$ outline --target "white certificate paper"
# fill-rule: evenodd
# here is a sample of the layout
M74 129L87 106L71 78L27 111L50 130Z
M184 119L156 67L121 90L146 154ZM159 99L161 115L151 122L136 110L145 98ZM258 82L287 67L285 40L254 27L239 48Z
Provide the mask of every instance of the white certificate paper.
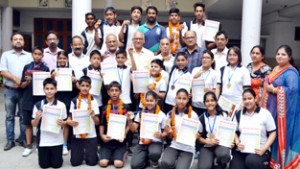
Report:
M220 24L221 23L216 21L210 20L205 20L204 36L204 40L209 41L215 41L215 36L218 31L219 31Z
M41 130L44 131L55 133L57 133L58 134L62 127L57 124L57 120L61 118L62 114L62 109L59 107L55 106L51 106L45 105L43 108L42 118L41 123Z
M192 91L193 101L198 102L203 102L203 98L205 93L204 90L205 86L205 82L204 79L193 79L192 82Z
M91 120L92 120L89 113L88 114L88 110L73 110L72 115L72 120L78 122L78 125L74 127L73 128L73 133L77 135L78 134L83 134L90 133L92 130L92 124Z
M192 76L180 76L178 79L176 86L176 92L180 89L182 88L185 89L190 93L192 84Z
M36 96L44 96L45 94L43 90L43 82L45 79L50 77L50 72L33 72L33 77L32 75L33 81L33 95Z
M72 91L73 86L72 85L72 69L66 68L59 68L61 69L57 70L57 75L56 73L55 79L57 82L57 90L60 91Z
M101 73L105 74L103 76L104 84L107 85L111 83L112 81L116 81L120 83L119 78L117 67L117 62L115 60L111 60L111 61L102 62L101 65Z
M189 118L184 117L182 120L180 127L178 131L176 141L183 144L191 146L195 146L196 135L198 131L199 127L199 120L196 120Z
M102 83L102 79L100 75L100 72L94 71L92 71L88 70L87 75L88 76L91 78L91 83L92 81L91 86L90 93L93 95L98 95L96 96L100 95L101 91Z
M132 75L133 79L132 77L133 83L134 93L144 93L148 91L148 87L147 87L149 84L149 71L133 71Z
M241 144L245 145L244 146L244 150L241 152L248 153L255 153L255 149L259 149L260 147L260 128L256 127L243 127L242 130L240 138Z
M111 137L113 139L119 140L123 140L125 139L125 135L126 123L127 117L125 115L113 114L111 112L109 119L107 131L107 135Z
M219 101L218 99L218 103L223 110L227 111L230 118L232 119L234 117L234 113L236 110L237 106L231 101L223 96L220 96Z
M159 130L159 118L158 114L146 113L142 113L141 117L142 117L141 125L140 130L140 138L149 139L155 139L154 134L156 132Z
M230 148L235 136L235 134L237 123L235 122L224 120L220 120L218 124L217 132L216 133L216 137L219 141L219 145L225 146Z

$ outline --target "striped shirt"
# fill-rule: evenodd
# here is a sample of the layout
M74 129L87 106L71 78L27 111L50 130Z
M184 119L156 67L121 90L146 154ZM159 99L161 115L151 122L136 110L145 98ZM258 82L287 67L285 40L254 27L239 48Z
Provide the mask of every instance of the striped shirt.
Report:
M196 67L200 67L202 65L202 61L201 61L202 59L203 49L199 47L196 48L198 49L193 49L195 50L190 53L189 52L187 48L188 47L185 47L181 49L180 48L179 52L185 52L187 54L188 62L187 66L186 66L189 72L192 72L193 68Z

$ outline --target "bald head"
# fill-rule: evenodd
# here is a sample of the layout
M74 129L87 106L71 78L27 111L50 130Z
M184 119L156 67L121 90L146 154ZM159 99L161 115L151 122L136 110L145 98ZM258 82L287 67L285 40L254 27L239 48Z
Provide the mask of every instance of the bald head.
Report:
M106 41L107 49L112 52L115 52L116 51L118 47L118 43L117 36L113 34L108 34L106 37Z
M145 42L145 38L143 33L139 31L137 31L136 33L135 31L133 38L132 37L133 44L135 49L141 49L143 46Z

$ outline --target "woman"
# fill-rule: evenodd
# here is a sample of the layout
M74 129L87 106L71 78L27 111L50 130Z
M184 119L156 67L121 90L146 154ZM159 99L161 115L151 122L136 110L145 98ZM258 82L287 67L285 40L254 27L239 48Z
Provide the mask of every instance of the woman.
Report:
M247 65L247 69L249 70L251 78L251 87L255 92L257 97L256 98L256 103L258 104L261 100L263 89L263 87L265 76L270 74L272 70L271 67L264 63L264 59L265 51L263 47L259 45L257 45L253 47L250 52L252 63L250 63Z
M264 90L263 94L262 107L266 107L272 114L278 129L278 136L274 143L272 147L271 166L274 168L299 168L300 164L300 124L299 101L300 97L299 88L299 74L297 70L293 67L295 63L292 57L292 49L286 45L282 45L277 49L276 56L276 61L278 64L273 70L266 80L264 84Z

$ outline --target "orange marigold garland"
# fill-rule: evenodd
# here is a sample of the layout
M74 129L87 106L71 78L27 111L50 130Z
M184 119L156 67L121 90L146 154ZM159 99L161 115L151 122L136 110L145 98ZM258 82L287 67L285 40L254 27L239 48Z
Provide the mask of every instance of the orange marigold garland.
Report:
M111 111L112 107L112 103L111 98L108 102L106 110L106 118L107 124L108 126ZM119 99L119 103L118 112L119 115L123 115L123 106L124 106L122 101L123 100Z
M172 132L174 140L176 140L177 136L176 129L175 112L176 108L175 105L172 109L171 120ZM192 106L189 106L188 109L188 118L191 118L192 114Z
M81 105L82 97L82 93L80 92L78 96L77 110L78 109L80 109ZM88 103L88 110L91 110L92 109L91 96L90 94L87 95ZM85 134L79 134L80 138L86 138L88 135L88 133L83 133Z
M180 23L179 21L176 25L176 30L179 31L175 34L175 38L174 41L170 42L171 53L174 54L175 54L178 48L179 44L179 33L180 27ZM171 38L173 35L173 26L171 22L168 22L169 32ZM175 46L174 48L174 44L175 42Z
M147 140L143 138L141 138L141 142L145 145L148 145L152 143L152 140L151 139ZM159 114L160 110L160 106L157 105L155 110L154 114ZM142 127L142 113L140 116L140 121ZM142 112L140 113L144 112L145 108L146 109L144 105Z
M154 83L152 84L151 89L154 90L155 90L157 83L161 80L162 76L161 72L157 78L156 78ZM140 95L140 99L143 106L144 107L146 107L145 94L146 93L141 93Z

